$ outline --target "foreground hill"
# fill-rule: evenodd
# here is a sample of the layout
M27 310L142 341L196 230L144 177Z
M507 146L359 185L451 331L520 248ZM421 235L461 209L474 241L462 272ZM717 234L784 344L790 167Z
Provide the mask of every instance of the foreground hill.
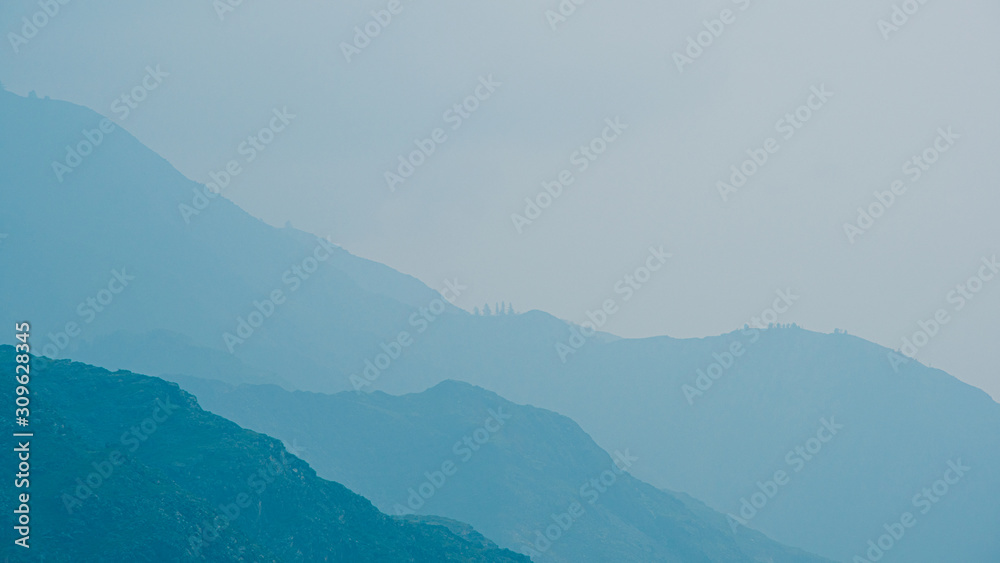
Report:
M307 464L285 450L277 440L248 430L201 409L191 395L160 379L123 372L111 372L83 364L60 360L32 377L31 506L30 552L5 541L3 553L17 561L204 561L456 562L525 563L527 558L498 548L471 531L458 536L445 526L404 521L378 512L370 502L338 484L318 478ZM14 366L13 348L0 346L0 366ZM4 386L0 400L13 404L13 386ZM6 409L0 419L6 429L14 426ZM4 527L12 529L14 515L8 511ZM14 499L16 490L10 481L5 497Z

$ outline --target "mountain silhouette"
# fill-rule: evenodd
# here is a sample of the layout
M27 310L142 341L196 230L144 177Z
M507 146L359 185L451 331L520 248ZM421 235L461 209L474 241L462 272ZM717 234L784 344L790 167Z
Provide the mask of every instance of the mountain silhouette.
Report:
M283 391L273 386L232 386L195 378L177 378L182 387L194 393L206 408L242 425L301 445L304 457L319 475L339 482L372 500L379 509L391 514L439 515L467 522L504 547L531 555L535 562L627 561L811 562L828 561L781 545L750 529L734 533L723 514L687 506L698 502L656 489L626 473L636 459L627 449L609 454L598 447L573 421L550 411L515 404L481 388L449 380L422 393L400 396L346 392L333 395Z
M113 369L141 370L152 375L182 374L237 383L272 383L289 390L421 392L451 378L477 385L519 404L530 404L569 416L607 452L627 448L639 458L629 473L657 488L690 494L741 527L757 530L779 542L843 562L859 557L918 562L995 560L1000 554L1000 510L982 499L1000 498L1000 475L989 469L1000 464L1000 407L982 391L875 344L844 334L821 334L793 327L753 328L701 339L581 337L575 326L539 311L503 316L474 316L452 305L441 294L416 279L346 252L301 231L269 227L220 196L187 221L179 209L206 192L124 131L111 131L60 183L52 167L99 127L102 117L80 106L0 92L0 163L18 204L0 207L0 221L8 235L0 249L9 264L33 264L31 274L0 277L0 293L17 298L0 301L0 315L9 322L30 320L35 328L35 349L47 356L72 358ZM917 519L897 541L891 533L906 512ZM310 257L321 256L313 273L304 272ZM779 470L788 478L771 497ZM558 346L573 342L572 352L560 357ZM954 466L971 468L956 481ZM276 290L282 291L281 304L270 301Z
M10 497L30 490L32 532L28 551L7 541L2 552L20 561L422 561L528 562L527 558L498 548L467 527L459 535L449 530L461 524L431 524L389 517L340 484L320 479L307 464L286 451L278 440L245 429L201 409L192 395L161 379L60 360L32 372L32 438L28 438L32 461L30 487L17 489L12 481L6 486ZM0 345L0 363L14 365L14 348ZM13 386L5 386L0 396L13 404ZM13 529L16 514L8 513L3 520ZM3 413L0 420L13 427L10 413Z

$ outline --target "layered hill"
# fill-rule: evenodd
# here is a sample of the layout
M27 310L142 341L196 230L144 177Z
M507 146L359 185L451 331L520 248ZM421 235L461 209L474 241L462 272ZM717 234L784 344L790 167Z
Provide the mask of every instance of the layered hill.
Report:
M607 452L627 446L639 459L629 472L655 487L686 493L776 540L842 562L863 556L908 511L919 521L881 560L932 563L943 560L988 561L1000 558L1000 510L983 499L1000 498L1000 475L987 469L1000 464L1000 406L981 391L913 360L901 361L886 349L846 334L819 334L795 328L751 329L704 339L578 337L570 325L542 312L490 317L468 315L413 278L325 245L306 233L267 226L219 196L187 221L179 210L205 191L122 130L115 130L60 183L52 167L100 123L100 115L64 102L23 98L0 90L0 154L5 202L0 211L5 238L0 251L7 263L31 265L31 274L0 277L0 319L34 323L41 353L157 375L186 374L232 382L274 383L287 389L332 392L354 389L402 394L422 391L450 378L478 385L517 403L535 405L571 417ZM772 496L766 495L780 470L789 478ZM969 468L957 482L951 464ZM281 303L267 305L277 289Z
M295 449L321 476L338 481L371 499L383 512L403 514L438 515L468 522L504 547L532 555L534 561L555 563L619 561L626 562L818 562L827 560L779 545L751 529L735 533L724 516L704 507L692 509L680 497L645 484L627 473L638 459L626 446L610 455L598 447L572 420L547 410L514 404L491 392L465 383L446 381L422 393L402 396L348 392L332 395L285 391L273 386L232 386L193 378L177 378L207 408L242 425L278 437Z
M467 528L459 535L444 525L401 520L379 512L370 502L337 483L322 479L304 462L284 449L279 441L202 410L195 399L168 381L127 372L111 372L84 364L59 361L32 372L30 426L19 430L33 432L34 437L16 439L30 442L30 482L27 488L15 488L13 480L4 487L7 499L26 492L30 494L30 550L5 542L2 553L16 561L251 561L411 562L470 561L505 563L528 562L526 557L502 550ZM0 346L0 364L11 369L15 362L12 347ZM0 400L13 405L13 385L0 390ZM15 426L9 412L2 413L0 421L7 429ZM4 517L5 527L12 530L16 515L9 511ZM4 437L5 452L17 447Z

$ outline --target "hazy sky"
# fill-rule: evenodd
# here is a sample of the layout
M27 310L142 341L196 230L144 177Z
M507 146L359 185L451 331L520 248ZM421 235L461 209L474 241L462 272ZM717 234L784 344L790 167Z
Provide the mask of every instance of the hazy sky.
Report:
M518 310L541 309L577 323L609 297L622 304L604 329L623 336L703 336L731 331L771 306L776 290L790 289L801 298L779 319L823 332L838 328L896 349L941 308L949 318L916 357L999 396L1000 278L973 283L973 300L948 294L981 271L982 259L1000 253L1000 201L994 164L1000 144L1000 41L995 32L1000 5L986 0L930 1L891 30L894 0L653 2L590 0L552 27L545 11L559 9L560 1L400 2L388 25L369 23L395 1L347 3L246 1L220 18L210 0L166 3L69 2L15 52L11 37L40 9L36 2L12 0L0 6L5 41L0 50L0 77L10 90L78 102L114 119L189 177L203 182L239 155L240 143L270 124L275 108L296 115L228 188L225 194L258 218L329 236L353 253L385 263L439 288L444 277L458 278L470 288L457 304L469 309L486 301L510 301ZM566 169L574 181L520 234L511 219ZM625 302L614 286L662 245L673 257ZM446 139L391 192L384 175L440 127ZM901 195L851 244L843 228L896 182ZM157 67L169 76L125 117L111 105ZM767 162L724 202L716 184L766 146ZM343 50L367 24L378 33L347 61ZM678 58L700 34L706 46L679 69ZM943 150L933 164L910 162L936 143ZM604 153L591 160L576 151L592 144ZM465 102L476 109L463 115L452 107ZM617 118L622 132L605 129Z

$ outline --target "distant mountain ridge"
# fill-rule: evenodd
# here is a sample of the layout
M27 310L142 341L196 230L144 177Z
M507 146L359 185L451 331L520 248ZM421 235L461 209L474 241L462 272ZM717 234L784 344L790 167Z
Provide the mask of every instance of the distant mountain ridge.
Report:
M385 335L398 333L415 307L424 306L441 296L416 280L373 262L358 258L314 236L290 229L275 229L246 214L224 197L218 197L188 222L177 209L206 188L187 179L125 131L90 110L64 102L20 97L0 88L0 157L6 185L16 192L17 204L0 208L0 220L10 235L3 248L5 259L36 264L34 280L8 278L0 282L0 290L32 304L33 323L45 330L37 348L52 357L73 357L119 367L112 353L102 353L100 341L115 333L175 333L193 347L231 352L255 371L277 373L293 368L300 377L341 389L349 384L345 366L362 365L367 346ZM89 137L102 139L61 182L51 167ZM326 321L324 335L311 330L290 336L289 327L314 325L318 318ZM129 283L121 290L107 290L114 271L123 272ZM258 308L273 309L262 326L248 327L247 317L261 314ZM207 375L213 372L191 360L182 372ZM229 346L224 336L248 329L242 343ZM283 303L267 305L276 290L283 292ZM445 302L445 315L467 314ZM16 313L3 301L0 313L6 318ZM100 133L100 124L107 122L115 128L108 133ZM299 353L279 360L284 351L294 347ZM202 318L195 323L189 313L197 310ZM352 319L348 328L335 320Z

